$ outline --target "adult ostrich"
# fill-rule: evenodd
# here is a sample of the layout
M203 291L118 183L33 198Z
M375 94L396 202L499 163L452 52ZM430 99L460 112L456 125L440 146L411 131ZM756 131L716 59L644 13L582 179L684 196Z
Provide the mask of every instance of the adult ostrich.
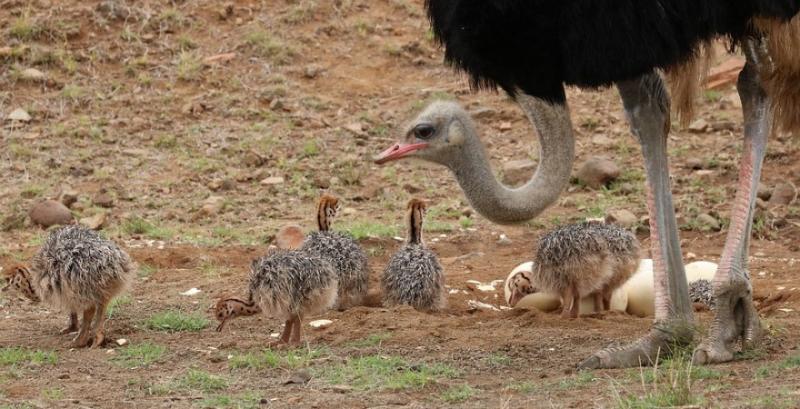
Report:
M729 38L743 51L747 61L737 80L745 119L743 155L741 159L738 190L733 206L730 228L713 285L716 299L715 317L707 338L695 350L693 359L697 364L730 361L740 340L744 348L758 340L762 328L753 304L747 258L756 191L767 141L774 122L787 130L800 129L800 33L799 0L425 0L436 38L445 46L445 61L468 73L474 88L502 88L517 102L540 133L540 165L530 182L518 189L509 189L496 181L470 117L454 103L434 103L411 123L401 141L376 157L377 164L411 156L449 166L472 205L480 214L498 223L514 223L534 218L555 201L568 182L573 161L574 143L564 85L590 87L617 86L633 132L641 146L645 161L656 298L655 322L649 334L626 346L601 350L579 364L585 368L627 367L650 363L659 355L668 355L672 346L692 341L694 321L682 260L669 179L666 141L670 125L670 100L659 72L692 72L686 67L699 66L701 46L718 37ZM679 80L689 90L692 82L685 77Z

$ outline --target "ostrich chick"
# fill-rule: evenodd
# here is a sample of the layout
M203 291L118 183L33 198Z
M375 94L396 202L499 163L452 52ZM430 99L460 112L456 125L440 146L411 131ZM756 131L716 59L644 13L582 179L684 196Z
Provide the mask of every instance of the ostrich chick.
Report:
M369 273L368 260L363 250L353 238L347 234L330 230L333 220L336 216L339 208L339 202L337 198L327 194L321 196L318 204L317 215L318 231L310 233L301 246L301 250L312 254L316 254L330 262L338 274L339 287L337 303L334 307L340 311L353 306L362 305L367 294Z
M384 272L381 282L386 304L391 305L408 304L418 310L432 312L442 310L446 304L445 286L443 270L435 254L425 246L422 240L422 227L426 204L422 200L412 199L408 204L408 214L409 234L408 241L390 260Z
M629 279L635 271L639 262L639 243L633 234L617 226L598 223L579 223L558 228L546 234L540 239L534 260L532 271L521 271L511 278L509 286L511 293L510 304L513 306L526 295L538 291L554 292L561 296L563 306L562 317L577 317L581 297L594 295L595 311L609 310L612 292Z
M65 334L78 330L78 313L82 314L82 321L79 333L72 343L72 347L84 347L90 345L94 348L102 345L104 338L104 325L106 317L106 309L111 300L126 289L132 280L135 271L130 257L113 242L105 239L95 232L77 225L70 225L51 232L39 251L34 257L30 267L22 265L12 267L6 274L8 284L3 291L13 288L35 303L42 302L69 312L69 326L60 333ZM94 330L91 332L91 322L94 317Z
M322 313L333 306L337 296L338 280L336 272L330 263L317 255L309 255L299 250L276 250L265 256L252 261L247 300L231 298L219 300L214 308L215 316L220 323L216 329L221 332L228 320L241 316L254 315L262 311L285 320L285 327L277 344L299 345L301 340L301 321L304 316Z

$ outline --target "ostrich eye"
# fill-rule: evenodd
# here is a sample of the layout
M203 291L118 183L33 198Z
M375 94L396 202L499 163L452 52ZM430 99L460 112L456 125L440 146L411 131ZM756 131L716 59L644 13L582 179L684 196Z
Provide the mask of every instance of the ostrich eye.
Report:
M436 131L435 127L429 124L421 124L414 127L413 132L416 138L423 140L427 140L433 137Z

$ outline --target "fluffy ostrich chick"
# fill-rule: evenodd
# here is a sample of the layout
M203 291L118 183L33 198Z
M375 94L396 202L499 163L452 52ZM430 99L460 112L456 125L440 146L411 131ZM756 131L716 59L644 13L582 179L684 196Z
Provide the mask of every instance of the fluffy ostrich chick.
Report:
M341 310L358 305L362 305L367 294L369 273L368 260L363 250L355 240L347 234L330 230L333 221L337 214L339 207L339 202L337 198L326 194L321 197L318 204L317 215L318 230L309 234L300 249L311 254L316 254L330 262L338 274L339 287L338 298L335 308Z
M277 250L252 262L247 299L235 298L227 298L219 300L214 307L214 315L220 323L215 330L221 331L229 320L237 317L253 315L263 311L268 314L285 320L285 326L277 344L299 345L301 341L302 321L303 317L322 313L333 306L337 299L338 280L336 272L331 263L316 255L311 255L295 250Z
M580 223L560 227L545 234L539 241L531 272L521 271L510 278L509 287L511 291L510 303L512 307L526 295L539 291L551 292L561 295L563 308L562 317L577 317L581 297L593 295L595 311L609 310L612 292L626 282L636 270L639 262L639 243L633 234L617 226L598 223Z
M390 260L385 270L381 282L386 304L391 305L397 305L404 304L413 306L417 310L432 312L442 310L446 305L445 284L443 270L435 254L422 242L422 227L426 204L422 200L412 199L408 204L408 216L409 234L408 241Z
M35 303L41 302L69 312L69 326L60 333L67 334L78 330L78 314L82 315L80 331L71 346L76 348L90 345L94 348L102 345L104 338L104 325L106 317L106 309L111 300L125 290L133 279L135 271L130 257L113 242L105 239L95 232L77 225L70 225L51 232L29 266L23 265L14 266L5 273L7 284L3 291L14 289ZM92 319L94 319L94 327L92 331Z

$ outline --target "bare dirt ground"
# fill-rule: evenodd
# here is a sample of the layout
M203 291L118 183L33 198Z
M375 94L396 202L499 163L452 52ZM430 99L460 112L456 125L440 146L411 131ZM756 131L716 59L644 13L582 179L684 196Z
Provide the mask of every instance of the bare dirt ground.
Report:
M187 407L649 407L675 405L663 399L690 382L687 394L697 407L800 407L800 317L800 279L797 274L800 207L793 204L759 212L752 244L751 273L767 336L761 349L743 354L732 363L697 370L675 364L654 376L651 369L574 372L575 364L609 343L631 341L647 331L651 320L618 314L564 321L553 314L469 309L470 299L502 306L502 293L471 290L466 281L503 279L513 266L530 258L534 241L549 227L624 208L644 217L642 163L613 90L568 92L578 141L578 164L595 154L612 158L624 169L620 181L598 192L575 184L541 218L521 226L497 226L476 215L465 215L466 200L446 170L417 162L376 168L367 159L390 144L403 122L433 98L455 98L475 113L496 166L513 159L538 158L535 138L520 111L501 94L468 92L464 79L441 64L441 50L432 42L420 0L288 0L219 2L161 1L0 0L0 113L4 119L0 144L0 264L25 260L35 252L45 233L25 219L34 202L72 190L79 194L72 210L77 219L106 215L104 234L124 245L140 265L140 274L129 295L119 301L107 326L108 345L98 350L68 350L69 336L57 335L67 316L3 294L0 302L0 407L105 407L112 408ZM324 315L335 322L327 329L306 331L307 347L294 351L264 351L264 345L280 323L262 316L234 321L225 333L215 333L206 309L218 295L242 292L250 260L263 253L280 226L294 222L312 230L315 198L325 189L344 198L345 211L337 226L360 236L371 257L373 289L386 262L399 243L405 202L414 195L431 201L427 239L442 259L451 293L447 311L431 315L404 308L393 309L362 307ZM722 248L729 203L733 199L742 126L733 86L703 94L698 115L707 123L692 132L675 124L670 142L674 187L686 259L716 260ZM762 183L770 189L780 182L800 180L798 139L782 134L771 140ZM4 121L18 107L30 114L30 122ZM720 222L722 232L697 220L704 213ZM198 296L180 295L194 286L202 291ZM499 234L507 234L511 244L498 244ZM650 244L646 233L639 229L644 249ZM700 312L701 329L711 315ZM122 348L112 341L123 338L130 343ZM172 311L173 321L160 315Z

